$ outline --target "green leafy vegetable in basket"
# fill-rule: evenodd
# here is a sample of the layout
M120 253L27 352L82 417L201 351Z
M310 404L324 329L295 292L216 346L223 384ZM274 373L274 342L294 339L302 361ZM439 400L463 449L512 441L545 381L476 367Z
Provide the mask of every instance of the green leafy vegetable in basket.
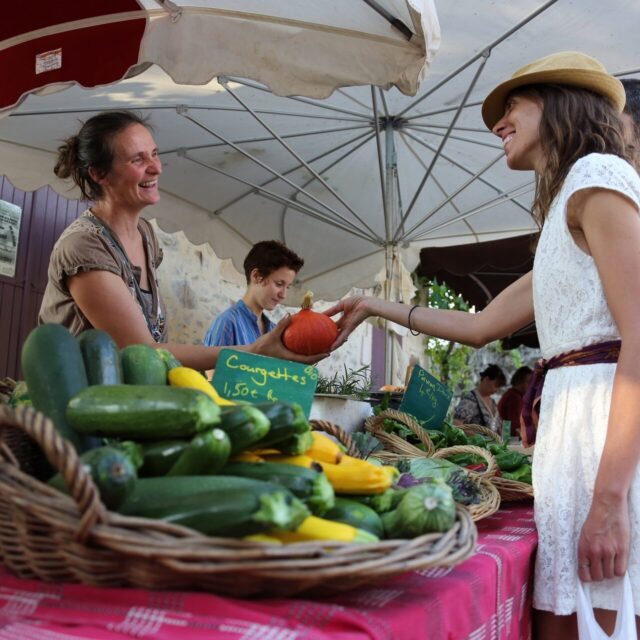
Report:
M442 431L434 430L428 430L427 433L436 449L447 447L447 440L445 435Z
M455 504L451 489L442 482L428 482L406 490L397 508L381 515L386 537L391 538L411 538L433 532L445 532L453 526L455 519Z
M512 472L519 468L522 465L529 464L529 457L515 451L504 451L494 455L499 468L500 468L501 472Z
M455 502L465 505L476 504L481 500L480 490L476 481L464 469L446 459L425 458L427 457L402 461L399 465L399 470L403 471L420 480L438 480L444 482L451 488ZM406 482L401 475L400 482Z
M372 454L383 449L383 446L377 438L366 432L354 432L351 436L353 442L365 460Z
M451 425L445 422L443 432L445 436L448 447L468 445L469 441L467 437L464 432L459 428Z
M486 466L486 461L484 457L471 453L459 453L450 455L447 459L451 462L461 467L466 467L472 465L480 465Z
M524 463L512 471L507 471L501 472L501 477L512 480L526 483L527 484L532 484L532 469L530 463Z

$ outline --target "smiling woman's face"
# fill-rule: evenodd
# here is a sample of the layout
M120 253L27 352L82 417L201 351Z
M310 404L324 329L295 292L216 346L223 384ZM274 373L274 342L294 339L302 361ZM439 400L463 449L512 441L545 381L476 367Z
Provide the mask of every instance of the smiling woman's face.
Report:
M543 154L539 131L543 108L541 102L534 98L522 94L509 96L505 104L505 112L503 116L495 125L492 130L494 134L501 138L509 168L516 170L535 170L540 172L544 164Z

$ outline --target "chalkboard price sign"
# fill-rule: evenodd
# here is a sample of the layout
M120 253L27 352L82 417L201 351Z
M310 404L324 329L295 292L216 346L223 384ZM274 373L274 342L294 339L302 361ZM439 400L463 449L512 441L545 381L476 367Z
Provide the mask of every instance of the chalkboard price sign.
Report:
M315 367L285 360L258 355L232 349L222 349L218 358L212 381L215 390L224 398L252 403L273 402L296 402L302 407L308 418L317 383L318 372Z
M413 369L408 385L399 408L400 411L405 412L414 416L423 423L425 429L440 429L448 411L452 396L451 390L417 364Z

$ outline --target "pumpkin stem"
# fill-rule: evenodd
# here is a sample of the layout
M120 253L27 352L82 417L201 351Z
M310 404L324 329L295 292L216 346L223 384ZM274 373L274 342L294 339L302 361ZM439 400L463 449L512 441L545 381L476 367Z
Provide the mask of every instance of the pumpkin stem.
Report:
M301 306L302 309L311 309L311 308L313 304L313 292L309 291L308 291L304 294Z

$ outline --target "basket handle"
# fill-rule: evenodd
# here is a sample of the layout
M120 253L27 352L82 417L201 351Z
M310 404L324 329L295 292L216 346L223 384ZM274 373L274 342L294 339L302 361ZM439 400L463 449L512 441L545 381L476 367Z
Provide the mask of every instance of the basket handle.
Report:
M59 434L53 422L43 414L30 407L22 405L13 409L0 405L0 426L19 429L25 433L40 446L50 464L61 473L71 496L78 506L81 516L76 536L77 540L82 542L87 538L92 527L97 522L106 522L108 516L106 508L102 503L97 489L91 477L80 460L75 448ZM0 451L0 458L9 463L17 466L15 458L4 451Z
M376 416L369 417L365 422L365 429L382 441L391 444L395 443L401 446L403 450L402 452L406 452L408 446L416 450L416 455L429 457L434 454L435 448L429 436L426 432L412 416L406 413L392 409L388 409L381 412ZM424 451L412 446L403 439L388 433L384 430L383 421L388 418L401 423L408 427L416 436L425 447ZM395 438L398 438L403 444L396 442Z
M475 471L467 470L469 474L482 478L492 478L497 472L498 466L494 456L487 450L474 445L459 445L437 450L433 455L434 458L446 458L451 455L462 453L472 454L483 457L487 462L487 468L483 471L479 472Z
M351 436L338 425L328 421L316 419L311 419L309 422L312 430L324 432L334 437L347 448L347 455L357 458L362 458L362 454L356 446L351 437Z

